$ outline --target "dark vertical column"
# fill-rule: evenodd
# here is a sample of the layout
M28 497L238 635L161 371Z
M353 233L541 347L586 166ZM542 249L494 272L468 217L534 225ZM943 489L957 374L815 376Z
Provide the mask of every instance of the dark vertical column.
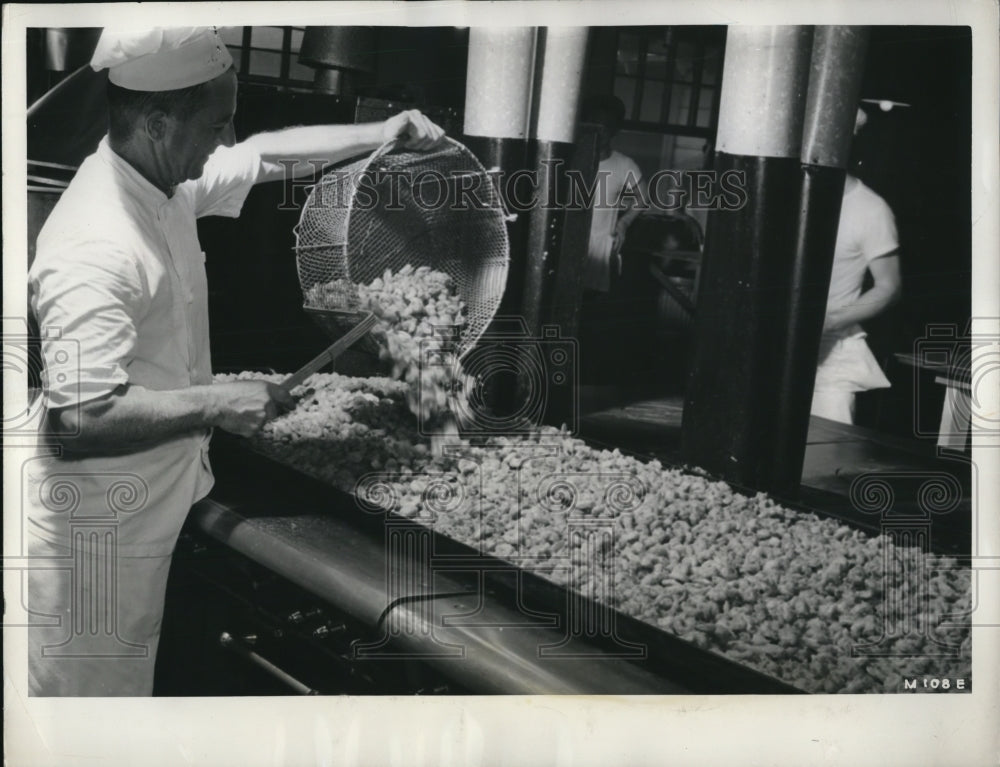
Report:
M551 298L551 310L549 314L552 323L560 327L564 336L576 339L579 335L583 288L583 276L589 242L592 209L584 205L580 195L569 184L559 190L566 205L562 225L560 255L556 270L555 285ZM582 130L578 135L566 166L566 175L575 174L579 179L594 180L599 163L596 133L592 130Z
M504 295L498 313L500 317L520 314L526 261L526 247L528 236L528 217L520 208L530 208L533 192L527 172L529 164L529 146L526 139L464 135L461 140L494 177L505 206L512 216L507 223L507 228L510 251L510 261Z
M562 244L562 234L565 212L558 199L559 191L566 188L565 169L572 156L573 144L538 140L532 143L533 177L536 181L534 200L527 217L526 261L523 284L523 316L532 336L539 336L542 325L551 320L552 300Z
M536 49L536 74L532 121L532 133L535 138L533 164L536 191L534 203L529 214L527 260L524 285L524 316L530 332L536 336L540 334L542 324L550 319L555 278L560 256L565 209L559 192L566 189L565 170L573 155L579 97L585 63L588 32L584 27L545 28L539 31Z
M518 383L516 371L493 339L503 335L517 335L519 328L503 319L522 316L523 292L527 260L528 216L533 200L528 143L535 64L536 32L535 27L492 28L474 27L470 29L466 87L463 141L498 182L500 195L512 217L507 221L510 260L505 290L495 321L475 349L466 359L466 365L482 377L483 397L495 416L501 420L520 411L517 395Z
M732 27L728 33L717 142L716 172L735 171L745 175L747 203L739 210L713 210L709 216L695 330L696 345L684 410L682 432L684 460L734 482L766 490L776 490L769 451L781 394L777 387L796 253L796 225L800 183L800 147L812 41L812 27Z
M555 425L573 422L576 380L565 375L564 365L553 365L550 358L564 333L564 329L555 325L554 300L560 261L573 255L563 253L563 236L566 217L565 191L567 187L566 169L573 156L579 98L585 64L588 30L584 27L560 27L540 29L536 47L536 72L532 113L533 167L536 190L534 203L528 214L527 258L524 279L522 314L531 337L545 339L539 346L539 369L544 371L544 420ZM520 387L522 397L528 397L534 382L525 374Z
M834 254L847 163L855 122L868 36L867 27L837 26L815 27L805 114L801 157L802 169L795 252L791 275L791 291L785 317L782 352L778 360L777 403L773 449L769 451L771 486L777 492L794 496L800 484L818 354Z
M505 204L516 217L508 225L511 261L501 314L519 314L526 262L527 218L524 212L531 206L532 192L528 170L530 161L527 142L530 123L536 39L536 29L531 27L493 28L474 27L470 29L465 102L463 141L489 172L495 172Z

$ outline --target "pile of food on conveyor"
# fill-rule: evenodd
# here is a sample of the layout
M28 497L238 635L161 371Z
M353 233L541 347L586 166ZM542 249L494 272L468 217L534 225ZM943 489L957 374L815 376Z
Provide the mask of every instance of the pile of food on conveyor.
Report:
M384 274L367 285L356 285L342 279L314 285L306 292L306 304L311 307L337 309L345 305L347 296L357 290L358 311L375 313L378 320L371 333L379 345L381 359L392 362L392 377L407 382L407 401L411 411L425 422L442 416L447 409L449 393L458 394L458 366L454 364L433 364L433 355L447 347L451 332L464 324L464 304L454 291L451 276L426 266L406 265L396 272L386 269Z
M733 491L727 484L610 451L596 449L560 430L544 426L529 436L496 439L486 446L460 441L448 451L432 453L407 407L409 384L385 378L350 378L334 374L317 374L296 390L300 406L266 425L254 441L256 450L358 497L360 501L422 522L437 532L614 607L625 614L811 692L899 692L912 677L970 677L970 575L952 559L897 546L885 535L871 537L833 520L781 507L763 494L750 497ZM415 327L403 311L383 337ZM872 643L878 654L853 658L852 648ZM260 374L242 373L237 378L261 378ZM283 375L262 376L278 383Z

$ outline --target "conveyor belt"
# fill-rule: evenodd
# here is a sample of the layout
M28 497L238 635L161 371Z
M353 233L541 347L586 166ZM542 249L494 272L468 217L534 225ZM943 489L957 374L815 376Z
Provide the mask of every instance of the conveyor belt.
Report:
M461 582L435 574L434 583L413 583L411 593L387 599L385 549L379 542L333 516L305 513L292 516L269 516L265 513L245 513L212 499L200 503L193 512L197 526L216 539L371 626L380 627L384 643L379 640L355 647L357 656L368 659L405 657L420 660L440 669L443 674L483 693L556 694L562 693L675 694L688 690L657 677L621 659L607 658L597 663L581 664L578 657L540 658L538 648L553 630L521 625L523 615L492 601L482 622L464 625L453 619L478 612L481 596ZM566 649L571 654L589 651L576 639ZM559 636L547 638L549 644L557 643Z
M486 557L411 522L360 513L350 497L224 440L213 447L213 460L218 480L216 491L193 510L193 523L208 535L373 628L373 640L354 648L358 657L411 657L422 660L456 683L480 693L595 694L770 693L799 692L789 686L632 619L568 594L564 589L506 563ZM580 621L600 611L613 613L612 631L589 630ZM419 549L434 550L434 568L427 567ZM397 553L390 557L388 540L396 541Z

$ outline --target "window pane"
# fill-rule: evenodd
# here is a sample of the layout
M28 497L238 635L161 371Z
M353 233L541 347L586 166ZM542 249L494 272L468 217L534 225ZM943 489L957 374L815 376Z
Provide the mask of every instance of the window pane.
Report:
M704 87L700 89L699 96L698 110L696 118L696 125L699 127L709 127L711 124L711 118L713 110L715 93L715 89Z
M253 75L260 75L279 78L281 74L281 53L251 50L250 55L249 73Z
M667 79L667 48L665 40L662 35L658 35L649 39L646 57L646 62L645 77L663 80Z
M707 109L711 110L714 97L714 88L703 88L700 89L698 106L698 110Z
M303 30L293 28L291 31L291 51L296 53L300 50L304 33Z
M234 69L238 74L240 71L242 56L242 48L231 46L227 46L234 63Z
M633 111L635 88L636 80L632 78L620 77L616 77L614 87L614 95L621 99L625 105L626 111L626 119L632 119Z
M691 87L686 85L676 84L672 87L669 117L670 124L687 124L690 109Z
M252 47L271 48L281 50L283 46L283 29L280 27L253 27L252 34Z
M674 79L678 81L689 82L693 81L693 61L695 53L695 47L693 43L687 42L679 42L676 47Z
M290 61L289 74L289 78L295 80L299 80L312 82L314 80L315 70L311 67L298 63L297 59L294 55Z
M703 84L710 85L716 85L721 74L723 59L723 50L721 46L712 45L707 47L705 53L702 77Z
M230 46L234 45L238 46L242 45L243 32L244 27L240 26L230 27L219 27L218 30L220 37L225 44Z
M701 137L680 135L675 137L675 146L677 150L695 150L700 151L704 145L705 139Z
M638 75L638 66L640 46L640 39L637 33L623 32L619 36L619 45L617 55L617 73L634 76Z
M643 95L640 110L640 120L650 122L660 122L664 90L664 84L657 81L646 81L643 90Z

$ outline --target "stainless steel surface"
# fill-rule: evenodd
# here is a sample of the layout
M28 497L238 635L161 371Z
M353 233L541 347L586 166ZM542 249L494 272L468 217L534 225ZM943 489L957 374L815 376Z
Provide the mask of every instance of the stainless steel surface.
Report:
M580 639L565 637L557 628L515 625L525 620L522 614L496 604L480 604L477 594L437 598L428 605L404 603L397 607L393 619L412 627L407 637L432 636L435 644L426 655L425 662L482 693L525 694L681 694L689 691L681 686L655 676L624 659L603 653ZM450 645L461 649L462 657L451 656L442 650ZM460 618L478 613L478 618L463 625ZM413 641L414 650L421 647Z
M808 83L809 65L812 43L812 27L787 25L769 26L731 26L727 33L716 147L717 151L728 154L767 157L798 157L802 138L803 111Z
M840 168L846 168L853 135L858 99L860 95L869 28L856 26L816 26L814 34L811 68L806 104L801 159L803 163Z
M228 632L222 632L219 638L219 644L224 648L233 652L264 671L287 686L295 692L304 695L316 695L317 691L304 684L262 656L246 647ZM244 637L244 641L253 644L248 637Z
M198 527L214 538L312 593L335 604L351 616L368 625L375 625L385 609L386 579L383 551L372 543L366 535L351 526L332 518L304 515L296 516L248 518L235 509L209 498L198 503L191 512ZM419 594L426 593L426 585L415 584Z
M370 27L350 27L310 26L305 30L299 55L300 62L314 67L363 72L373 72L375 67L375 30Z
M354 648L358 657L367 660L408 658L425 662L465 687L485 693L636 694L676 694L687 690L625 660L603 652L579 639L568 639L554 627L526 622L524 614L471 590L447 573L434 573L431 583L419 578L420 568L401 563L407 577L400 582L387 562L386 546L332 515L249 516L211 499L200 502L192 512L197 526L216 539L371 626L381 627L382 639ZM561 649L546 655L545 647Z

